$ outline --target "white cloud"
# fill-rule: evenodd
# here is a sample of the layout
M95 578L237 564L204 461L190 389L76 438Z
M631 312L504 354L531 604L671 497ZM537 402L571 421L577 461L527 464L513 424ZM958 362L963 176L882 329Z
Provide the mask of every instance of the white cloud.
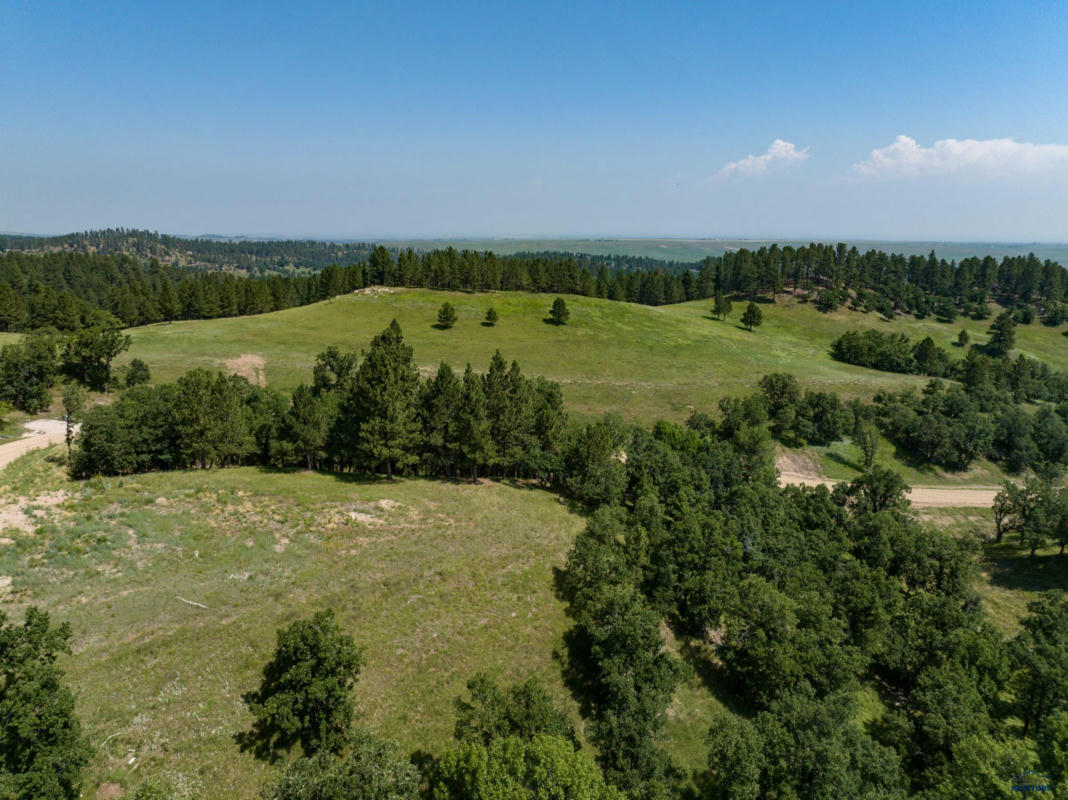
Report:
M758 156L750 155L743 159L727 163L717 174L720 178L736 174L750 176L765 174L771 165L777 162L786 163L792 163L804 161L808 158L808 147L798 150L794 144L780 139L775 139L769 147L766 153Z
M1068 167L1068 145L1036 144L1016 141L1011 138L981 140L969 139L945 139L937 141L930 147L922 147L913 138L899 134L892 144L886 147L872 150L869 160L854 164L853 169L867 175L910 176L955 173L973 173L999 175L1033 174L1053 169Z

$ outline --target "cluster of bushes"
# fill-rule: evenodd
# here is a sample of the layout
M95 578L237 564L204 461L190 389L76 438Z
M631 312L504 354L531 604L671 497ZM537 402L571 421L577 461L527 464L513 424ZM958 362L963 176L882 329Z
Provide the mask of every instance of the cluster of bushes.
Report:
M841 362L887 371L908 374L925 374L939 377L945 376L950 369L949 353L937 346L929 336L914 345L904 333L886 333L872 329L863 332L851 330L844 333L831 344L831 356Z
M124 334L112 323L82 328L63 335L50 327L29 332L17 343L3 346L0 350L0 400L28 413L37 412L49 406L56 379L62 377L77 381L94 390L105 392L112 386L112 361L129 347L130 337ZM129 385L148 380L143 362L136 360L135 368L126 375Z
M1044 473L1057 474L1068 461L1068 404L1054 408L1045 404L1032 416L1008 396L992 393L985 395L986 402L961 388L934 379L919 394L913 390L877 393L869 411L873 412L883 430L901 449L920 462L939 464L951 469L965 469L977 457L984 456L1000 463L1009 471L1016 472L1032 468Z

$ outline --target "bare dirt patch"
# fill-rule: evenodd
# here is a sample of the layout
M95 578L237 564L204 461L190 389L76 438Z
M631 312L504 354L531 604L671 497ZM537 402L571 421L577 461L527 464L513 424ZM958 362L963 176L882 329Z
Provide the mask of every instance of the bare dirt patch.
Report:
M228 359L223 362L229 374L244 377L252 384L262 387L266 387L265 360L260 354L243 354L232 359Z
M0 531L7 530L14 530L26 533L32 533L43 518L47 517L50 509L67 499L69 495L66 491L59 490L52 492L45 493L32 498L20 498L5 504L0 504Z
M107 782L102 784L98 789L96 795L97 800L113 800L124 796L125 792L121 784L113 782Z

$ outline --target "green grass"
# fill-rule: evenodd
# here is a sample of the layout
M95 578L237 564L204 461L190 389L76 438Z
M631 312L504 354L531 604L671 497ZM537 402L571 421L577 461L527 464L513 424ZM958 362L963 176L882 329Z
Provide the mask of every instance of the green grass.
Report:
M538 676L582 728L577 702L564 687L559 659L566 652L563 635L572 624L554 593L553 575L585 521L549 492L488 482L477 485L426 480L354 481L345 476L247 468L163 473L76 483L63 477L59 447L25 456L3 473L0 494L30 503L45 492L66 491L67 498L47 510L36 533L2 532L15 542L0 546L0 574L14 578L4 609L18 617L29 604L38 604L72 624L74 655L62 661L77 696L78 712L94 745L104 743L86 781L90 796L105 779L130 785L145 775L169 774L199 785L207 796L253 797L276 770L239 751L232 737L250 724L239 697L256 685L279 627L326 606L336 609L341 623L365 650L367 661L354 692L362 723L399 743L405 754L421 749L438 755L451 744L454 700L472 674L484 670L506 683ZM668 744L690 765L703 761L700 745L715 701L696 683L680 694ZM179 597L208 606L205 610L182 602Z
M907 459L900 458L894 445L881 435L874 463L892 466L910 486L934 484L942 485L981 486L996 485L1005 479L1005 473L995 464L985 459L976 459L967 470L957 472L949 471L935 465L917 463ZM852 441L838 441L826 446L815 446L808 448L816 457L818 467L827 478L838 481L850 481L863 474L861 451Z
M579 415L596 415L609 410L646 423L659 418L683 419L694 409L713 410L719 397L752 391L759 376L774 371L793 372L805 386L837 391L846 397L869 396L876 390L923 385L924 378L891 374L834 362L826 352L831 341L850 327L873 327L903 331L914 337L930 334L947 346L963 325L969 327L975 341L983 341L985 324L970 322L949 326L930 321L882 322L876 317L843 310L827 315L792 300L764 305L765 324L751 333L737 326L738 311L724 323L709 318L709 301L654 307L569 296L570 324L559 327L544 323L552 296L521 293L470 294L415 290L403 290L380 295L354 294L309 306L252 317L153 325L132 330L133 346L125 358L142 357L149 365L156 380L170 380L194 367L222 368L225 361L249 354L263 358L267 383L286 390L309 378L315 355L331 344L358 351L394 317L399 321L424 373L430 373L442 359L461 369L468 362L484 370L494 350L519 361L527 374L544 376L562 383L566 404ZM1062 369L1068 366L1061 332L1030 325L1018 332L1020 350ZM433 328L437 310L445 299L455 306L460 320L450 331ZM491 304L502 316L493 329L479 324Z
M1020 630L1020 621L1027 613L1027 604L1046 591L1068 592L1068 555L1060 556L1057 547L1040 548L1032 559L1027 549L1019 546L1018 535L1008 533L1000 544L994 543L995 529L992 510L977 508L939 508L922 510L920 521L976 541L980 549L980 577L976 587L986 612L1005 636L1013 636Z

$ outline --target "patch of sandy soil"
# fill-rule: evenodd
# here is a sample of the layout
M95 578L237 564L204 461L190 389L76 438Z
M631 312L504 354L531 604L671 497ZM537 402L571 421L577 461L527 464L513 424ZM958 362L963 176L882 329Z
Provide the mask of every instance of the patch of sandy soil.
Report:
M61 490L53 492L45 493L33 498L19 498L11 502L0 504L0 531L9 530L14 530L26 533L32 533L41 519L47 515L49 509L57 505L67 499L68 495L66 491ZM33 514L27 512L28 507L34 507ZM11 539L1 543L11 543Z
M39 419L24 423L25 432L21 438L5 444L0 445L0 470L18 458L32 451L65 441L66 424L63 420L47 419Z
M262 387L266 387L265 362L263 357L257 354L243 354L235 358L226 360L223 362L229 374L244 377L252 384Z
M986 486L954 487L913 486L908 497L914 507L991 507L999 488ZM823 485L832 488L836 482L824 476L814 457L806 453L784 449L777 455L776 464L779 471L779 485L789 484L811 486Z
M96 795L97 800L113 800L124 796L125 792L121 784L110 782L102 783L98 789Z

